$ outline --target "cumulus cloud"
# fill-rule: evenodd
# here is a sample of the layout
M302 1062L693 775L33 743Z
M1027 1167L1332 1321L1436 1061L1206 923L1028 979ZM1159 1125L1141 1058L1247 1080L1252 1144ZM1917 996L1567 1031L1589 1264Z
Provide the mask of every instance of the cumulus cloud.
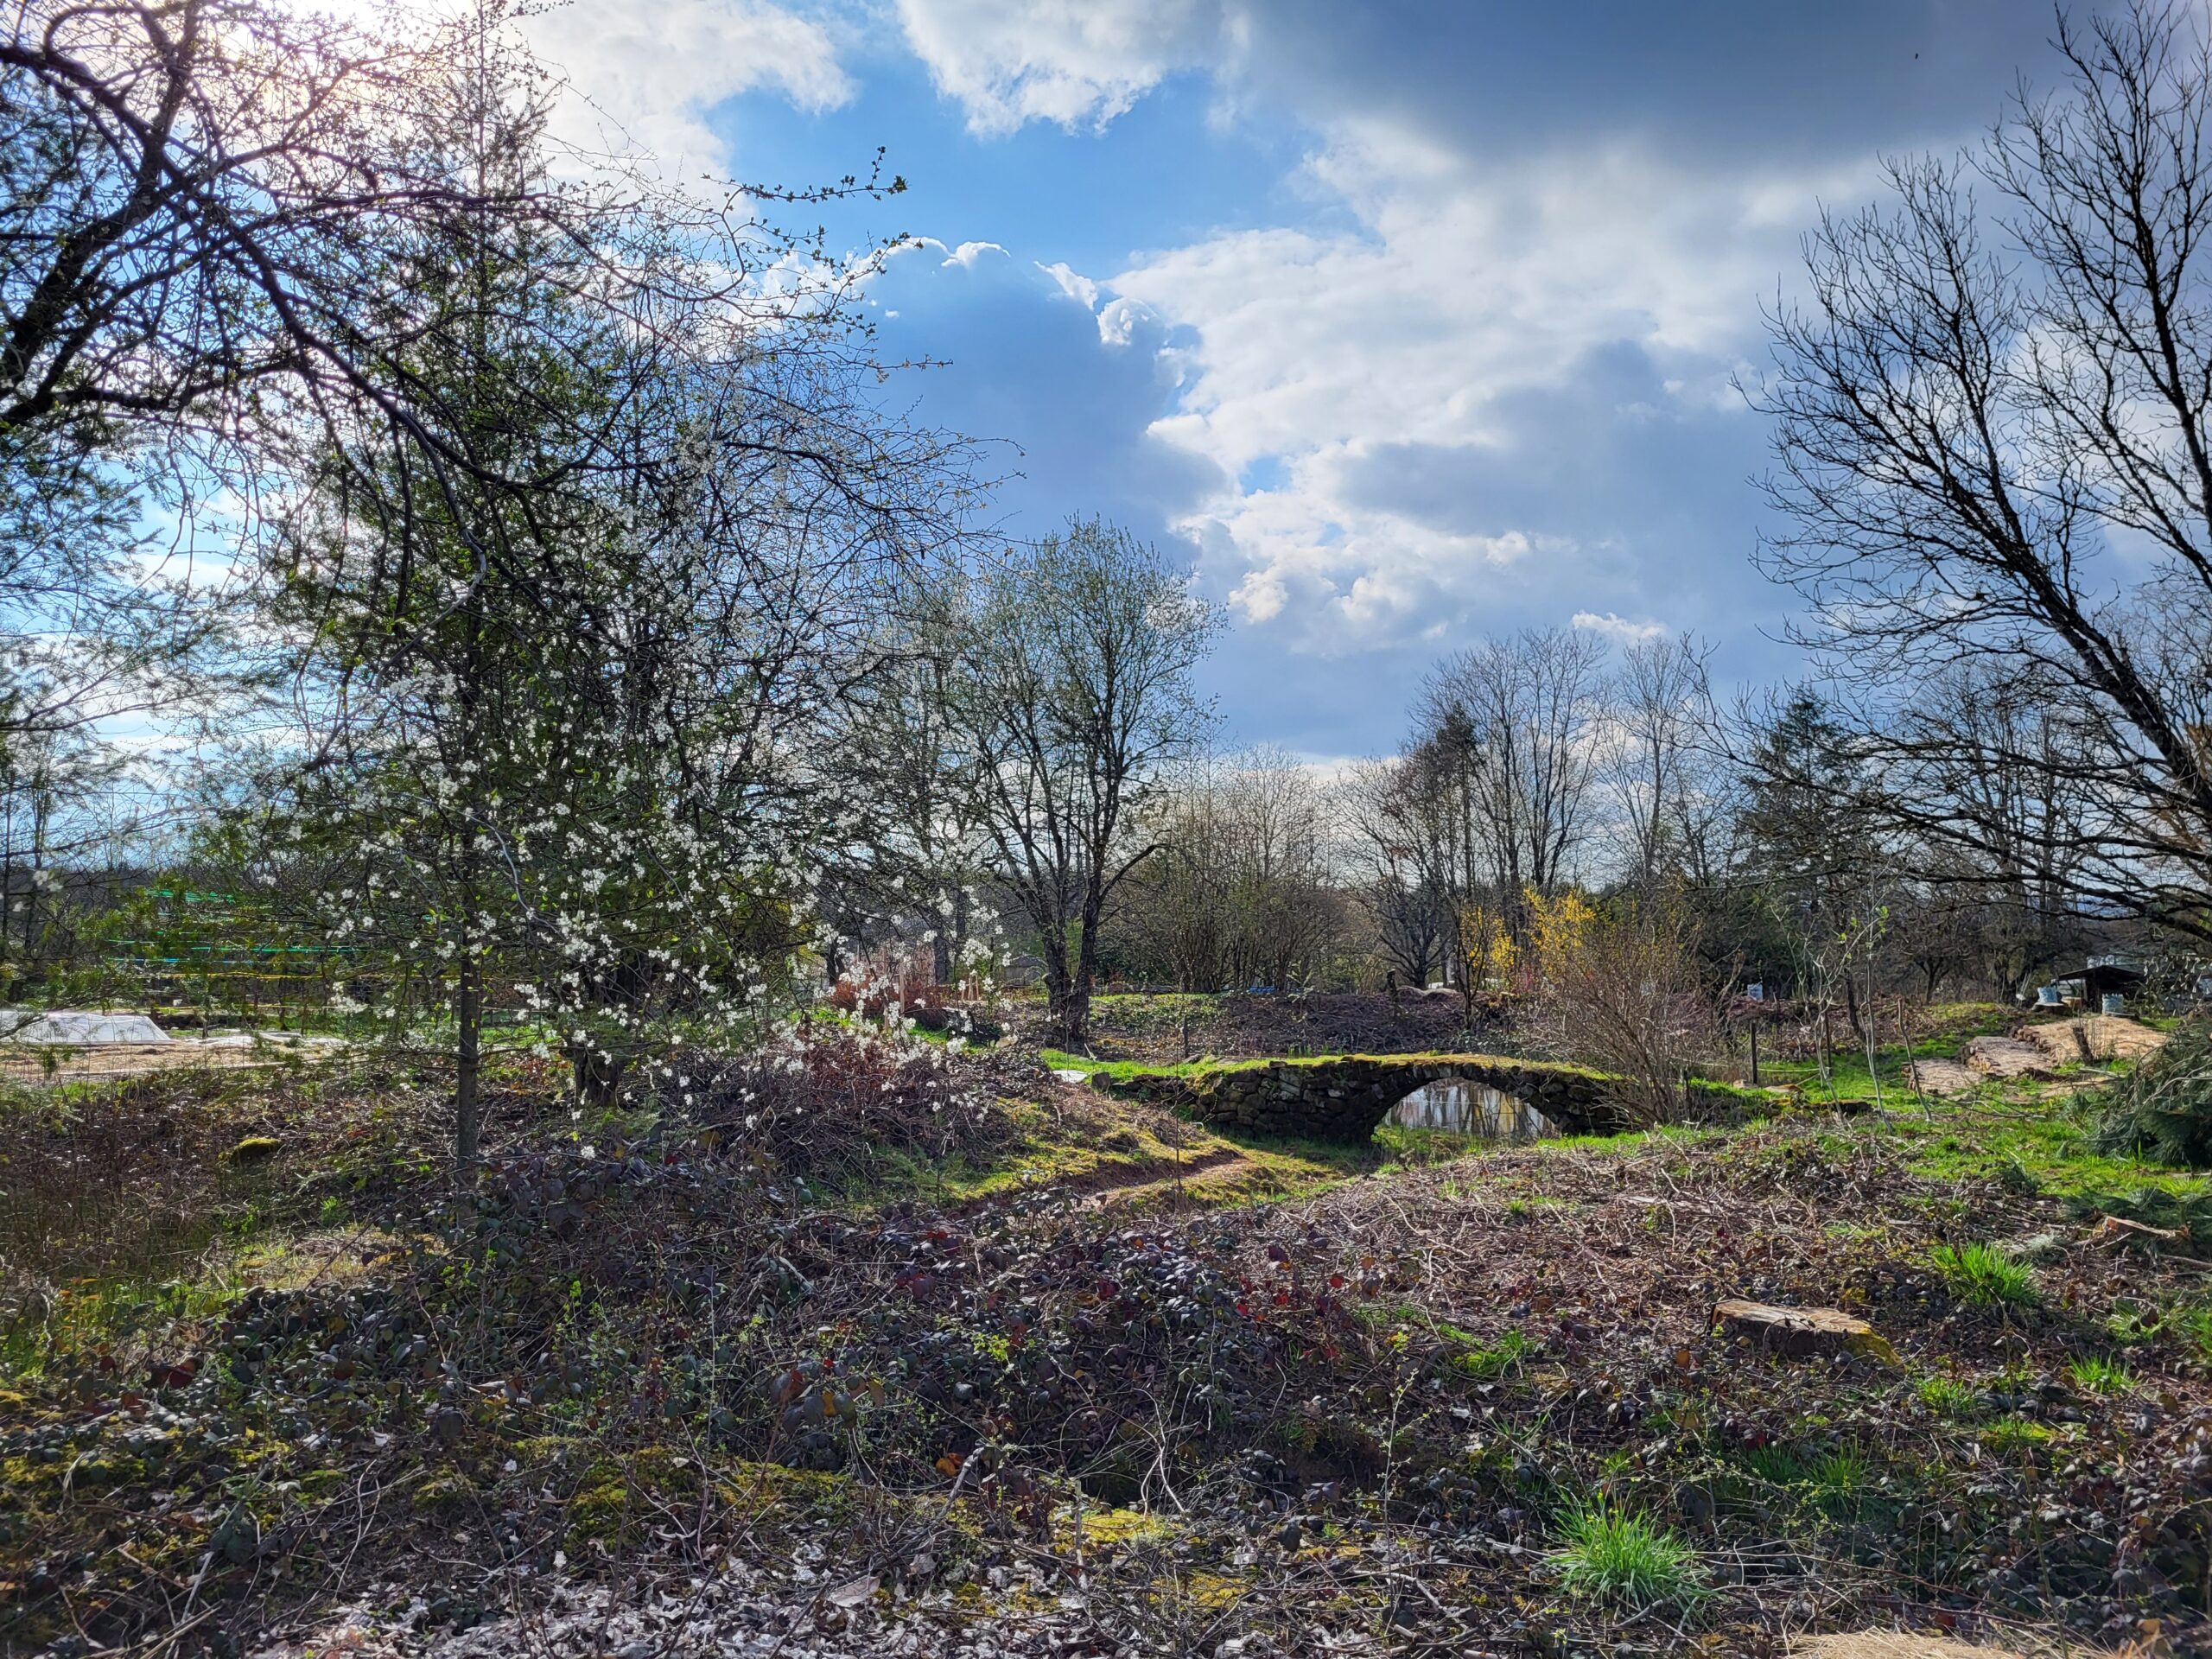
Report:
M1110 347L1121 348L1129 346L1141 329L1157 321L1157 314L1149 308L1127 297L1116 297L1098 308L1097 327L1101 342Z
M854 84L839 62L835 41L823 26L763 0L663 0L647 8L623 0L574 0L573 3L533 11L523 22L524 33L537 49L563 69L569 94L555 109L558 136L588 152L651 156L666 177L681 178L705 171L726 173L741 165L707 124L706 117L717 104L746 92L770 89L807 111L836 107L853 97Z
M943 263L947 266L971 267L985 255L992 253L1005 257L1007 251L998 242L982 240L967 240L949 250ZM942 248L944 245L925 239L927 245Z
M898 11L909 46L928 68L939 91L961 103L971 130L1004 135L1034 119L1069 127L1102 125L1124 111L1168 74L1203 60L1217 60L1230 42L1224 9L1217 0L899 0Z
M1087 309L1093 309L1097 306L1099 289L1096 282L1075 271L1064 261L1048 264L1038 263L1038 269L1051 276L1062 294L1083 305Z
M1340 126L1306 164L1306 181L1350 211L1344 230L1281 226L1237 230L1150 255L1103 285L1112 306L1137 302L1177 332L1168 349L1182 392L1154 433L1247 482L1206 504L1181 525L1205 550L1246 620L1284 626L1306 647L1327 652L1429 638L1465 619L1480 599L1588 579L1586 553L1618 565L1618 549L1590 546L1535 518L1504 518L1478 499L1446 502L1427 482L1392 501L1373 461L1386 450L1421 453L1429 471L1483 471L1522 439L1511 400L1534 389L1560 386L1605 349L1624 345L1670 372L1606 419L1634 424L1714 417L1714 391L1756 335L1756 297L1789 261L1796 233L1824 190L1842 194L1855 181L1831 175L1688 172L1629 146L1542 154L1486 167L1395 127ZM1537 548L1547 557L1504 581Z
M1669 632L1664 624L1655 622L1635 622L1611 612L1600 613L1588 611L1577 611L1571 619L1574 628L1602 634L1620 645L1633 645L1656 639Z

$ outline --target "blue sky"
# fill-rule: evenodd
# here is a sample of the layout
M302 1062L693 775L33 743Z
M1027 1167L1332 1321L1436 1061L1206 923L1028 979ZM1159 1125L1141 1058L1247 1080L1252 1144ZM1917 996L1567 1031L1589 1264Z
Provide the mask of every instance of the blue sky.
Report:
M1881 154L1957 147L1987 128L2020 75L2049 85L2053 15L2031 0L1855 0L1853 5L1349 3L1349 0L578 0L533 26L541 45L638 143L745 180L799 184L865 169L879 144L909 191L830 223L840 241L906 232L923 238L871 289L887 356L944 360L905 385L918 419L992 441L1004 531L1031 537L1073 512L1102 513L1186 554L1232 624L1206 676L1232 736L1325 760L1395 747L1416 681L1437 654L1530 624L1700 633L1731 679L1776 678L1796 665L1774 638L1789 605L1751 567L1768 435L1731 385L1764 364L1760 305L1792 290L1798 238L1820 208L1875 200Z

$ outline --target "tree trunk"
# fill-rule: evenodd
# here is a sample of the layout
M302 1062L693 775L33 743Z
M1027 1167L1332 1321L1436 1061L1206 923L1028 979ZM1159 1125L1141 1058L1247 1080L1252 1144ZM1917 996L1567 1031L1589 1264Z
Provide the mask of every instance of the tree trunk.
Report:
M1099 912L1103 910L1103 895L1094 895L1085 907L1074 970L1071 976L1063 1022L1071 1043L1087 1040L1089 1016L1095 975L1096 949Z
M584 975L581 990L585 1005L595 1010L619 1010L629 1017L630 1028L639 1028L653 982L650 959L634 949L622 952L611 964L600 966ZM568 1046L573 1083L582 1103L598 1110L611 1110L618 1103L629 1058L588 1038Z
M456 1154L458 1169L465 1179L478 1160L479 1145L478 1103L482 1014L480 970L465 938L457 1001L458 1033L456 1086Z
M1081 1040L1079 1036L1071 1035L1067 1026L1072 987L1064 931L1058 933L1046 932L1040 937L1049 1014L1052 1026L1064 1040Z
M574 1084L582 1104L598 1111L610 1110L620 1102L621 1083L627 1069L624 1057L601 1052L594 1044L588 1043L571 1045L569 1056Z

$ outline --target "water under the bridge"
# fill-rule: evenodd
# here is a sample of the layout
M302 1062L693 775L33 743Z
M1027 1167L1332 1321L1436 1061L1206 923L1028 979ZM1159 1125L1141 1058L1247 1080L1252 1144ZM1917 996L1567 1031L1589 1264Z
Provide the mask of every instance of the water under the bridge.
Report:
M1459 1077L1430 1081L1408 1096L1391 1110L1388 1122L1402 1126L1449 1130L1506 1144L1522 1144L1558 1132L1542 1115L1517 1098L1484 1084Z

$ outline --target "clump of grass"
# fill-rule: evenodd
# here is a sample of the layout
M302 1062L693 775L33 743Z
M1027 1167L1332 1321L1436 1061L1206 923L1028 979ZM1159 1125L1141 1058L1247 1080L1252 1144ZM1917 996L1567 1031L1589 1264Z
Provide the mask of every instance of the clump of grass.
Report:
M1836 1497L1853 1496L1868 1484L1872 1471L1864 1454L1855 1447L1845 1446L1831 1450L1816 1461L1808 1472L1812 1483L1822 1495Z
M1700 1603L1708 1592L1707 1569L1694 1548L1663 1526L1607 1505L1582 1506L1567 1512L1560 1529L1562 1545L1553 1555L1562 1588L1570 1594L1634 1608L1664 1603L1688 1609Z
M2105 1332L2113 1341L2124 1346L2141 1344L2156 1338L2162 1327L2164 1319L2156 1308L2147 1309L2123 1298L2117 1301L2104 1322Z
M1875 1471L1864 1453L1853 1446L1840 1446L1826 1452L1808 1471L1812 1500L1824 1513L1839 1517L1855 1513L1874 1480Z
M1996 1452L2018 1451L2046 1446L2058 1438L2055 1430L2047 1425L2007 1417L1990 1425L1981 1432L1980 1438L1984 1445Z
M2212 1307L2193 1307L2177 1311L2168 1316L2164 1323L2185 1338L2199 1359L2212 1360Z
M1955 1378L1940 1375L1922 1378L1916 1386L1916 1394L1922 1402L1937 1414L1952 1418L1964 1418L1974 1414L1976 1406L1976 1397L1974 1390Z
M1783 1487L1795 1485L1806 1478L1805 1464L1793 1451L1781 1446L1768 1446L1747 1449L1737 1459L1747 1471L1769 1484Z
M2125 1363L2103 1356L2089 1355L2075 1358L2067 1366L2067 1374L2075 1385L2087 1392L2106 1395L2125 1393L2134 1386L2135 1376Z
M1987 1243L1975 1243L1961 1245L1938 1245L1930 1254L1930 1262L1954 1296L1972 1306L2025 1307L2040 1300L2033 1272L2025 1264L2012 1260Z

